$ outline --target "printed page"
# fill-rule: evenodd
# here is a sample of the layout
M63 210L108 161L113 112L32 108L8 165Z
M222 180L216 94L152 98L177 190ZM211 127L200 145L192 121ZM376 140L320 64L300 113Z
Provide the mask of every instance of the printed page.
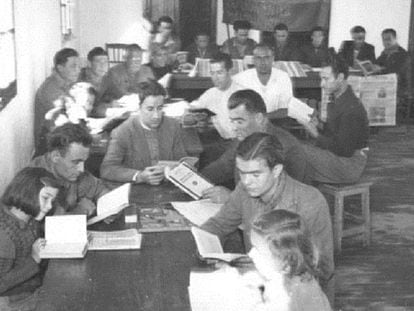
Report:
M222 206L222 204L211 203L211 200L198 200L200 201L184 202L171 202L171 205L181 214L194 224L200 226L206 222L210 218L218 212Z
M86 215L62 215L60 216L47 216L45 220L45 238L47 244L86 243L87 239L86 224Z
M219 238L215 235L205 231L197 227L193 227L192 226L191 231L193 235L199 252L202 257L210 257L209 254L222 254L224 253Z
M128 230L112 231L107 232L95 231L88 231L89 239L89 250L93 250L130 249L140 249L141 245L142 235L138 233L137 229L126 229Z

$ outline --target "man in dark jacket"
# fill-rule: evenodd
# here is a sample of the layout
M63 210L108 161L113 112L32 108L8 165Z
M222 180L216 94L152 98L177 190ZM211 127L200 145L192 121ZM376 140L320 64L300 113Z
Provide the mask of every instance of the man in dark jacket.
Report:
M357 68L357 61L363 61L368 60L374 63L375 61L375 50L374 46L365 42L366 30L361 26L354 26L351 30L352 41L344 41L341 46L339 53L340 56L344 58L349 67Z

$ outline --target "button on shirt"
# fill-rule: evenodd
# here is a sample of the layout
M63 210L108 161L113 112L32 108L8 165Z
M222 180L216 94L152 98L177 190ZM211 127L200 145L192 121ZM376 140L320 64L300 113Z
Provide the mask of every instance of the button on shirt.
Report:
M212 118L213 123L222 138L227 139L234 138L235 134L232 127L229 116L228 105L228 100L231 95L238 90L242 89L242 86L232 81L231 85L227 90L223 91L215 87L209 89L202 94L199 99L191 103L191 108L207 109L216 114Z
M233 75L233 80L245 88L254 90L262 96L265 102L268 113L284 108L288 108L288 103L293 94L291 81L287 73L273 67L269 80L265 86L259 80L255 67L244 71L234 76Z

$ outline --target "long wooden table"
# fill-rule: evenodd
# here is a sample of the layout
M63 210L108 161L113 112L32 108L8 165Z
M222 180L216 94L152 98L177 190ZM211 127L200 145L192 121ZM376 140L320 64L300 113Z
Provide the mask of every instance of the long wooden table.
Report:
M183 311L190 310L187 288L189 283L189 275L191 268L198 265L195 243L189 231L182 232L146 233L143 237L141 250L125 251L89 251L84 259L58 260L50 260L49 266L44 279L44 283L40 293L40 300L35 310L42 311L137 311L143 310L154 311ZM176 200L189 200L189 197L171 184L166 183L158 187L144 185L132 187L131 200L139 206ZM112 225L99 224L100 229L109 230L124 229L125 225L121 219Z

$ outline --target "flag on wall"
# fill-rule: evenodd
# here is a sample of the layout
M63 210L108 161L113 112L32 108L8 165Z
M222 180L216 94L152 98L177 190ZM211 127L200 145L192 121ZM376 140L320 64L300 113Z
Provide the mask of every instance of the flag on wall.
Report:
M329 27L329 17L331 0L223 0L223 23L232 24L237 20L248 20L252 25L254 29L265 31L273 31L274 26L279 23L284 23L288 26L290 31L294 31L299 32L308 31L316 26L320 26L326 29Z

